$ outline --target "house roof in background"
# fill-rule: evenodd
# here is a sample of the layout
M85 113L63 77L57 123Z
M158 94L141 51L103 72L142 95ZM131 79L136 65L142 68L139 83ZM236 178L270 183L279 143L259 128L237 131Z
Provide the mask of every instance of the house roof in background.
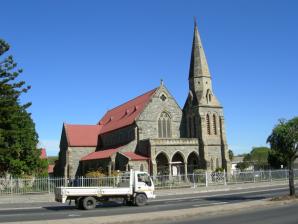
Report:
M243 162L244 156L234 156L232 162L232 163L236 163Z
M47 155L46 150L45 148L42 148L40 154L40 159L47 159Z
M54 171L54 166L56 165L50 165L52 164L48 165L48 173L53 173Z

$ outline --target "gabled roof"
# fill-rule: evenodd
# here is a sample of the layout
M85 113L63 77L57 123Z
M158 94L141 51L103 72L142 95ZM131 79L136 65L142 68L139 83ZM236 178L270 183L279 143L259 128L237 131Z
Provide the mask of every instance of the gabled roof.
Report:
M129 101L111 110L109 110L99 122L98 124L103 125L103 127L100 134L104 133L124 127L132 124L135 120L140 114L148 103L155 92L157 88L154 89Z
M109 158L120 149L118 148L114 148L116 149L108 149L100 151L93 152L81 158L81 161L93 160L100 159Z
M47 159L46 149L44 148L42 148L40 154L40 159Z
M97 146L98 142L98 136L102 127L102 125L78 125L64 124L64 126L69 146Z
M129 160L136 161L147 160L150 158L142 156L137 154L133 152L121 152L121 154L128 158Z
M156 88L131 100L113 109L109 110L99 122L95 125L84 125L68 124L64 124L66 136L68 142L68 146L98 146L98 141L99 135L105 133L124 127L131 125L144 109L157 89Z

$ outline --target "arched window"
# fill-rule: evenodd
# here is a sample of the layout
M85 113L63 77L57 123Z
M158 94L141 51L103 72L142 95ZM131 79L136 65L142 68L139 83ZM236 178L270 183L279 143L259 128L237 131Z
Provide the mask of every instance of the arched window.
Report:
M210 119L209 114L207 114L206 119L207 127L207 131L208 135L211 135L210 124Z
M217 135L217 125L216 116L217 115L213 114L213 129L214 135Z
M206 97L207 103L211 102L212 98L212 95L210 89L208 89L206 93Z
M169 115L165 112L162 112L158 121L158 132L159 138L171 138L171 119Z

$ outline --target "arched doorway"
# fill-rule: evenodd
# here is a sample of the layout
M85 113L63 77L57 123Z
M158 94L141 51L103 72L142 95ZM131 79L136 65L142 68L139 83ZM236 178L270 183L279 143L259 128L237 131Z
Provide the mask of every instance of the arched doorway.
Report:
M176 152L172 158L171 164L172 172L172 176L179 176L185 174L185 166L184 168L185 164L184 159L181 153L180 152Z
M156 156L157 173L157 175L169 175L169 162L168 158L165 153L162 152L160 153Z
M187 160L188 168L188 172L189 174L193 173L194 170L199 168L199 158L197 153L195 152L191 152L193 153L190 153Z

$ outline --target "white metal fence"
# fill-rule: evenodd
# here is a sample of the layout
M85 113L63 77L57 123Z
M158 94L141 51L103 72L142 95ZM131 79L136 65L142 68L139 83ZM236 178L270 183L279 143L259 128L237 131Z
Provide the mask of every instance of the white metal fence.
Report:
M152 176L156 189L174 188L193 187L205 187L219 185L227 185L245 183L251 183L284 181L284 182L288 181L288 170L265 170L267 171L239 172L232 175L228 175L224 172L220 173L212 172L205 172L173 176L168 175ZM54 192L55 187L64 186L97 186L116 187L118 183L118 179L116 175L113 177L103 177L93 178L81 177L74 179L60 178L56 177L24 179L16 178L0 178L0 195L33 194L44 193L48 193L50 194ZM298 168L294 170L296 180L298 178Z

